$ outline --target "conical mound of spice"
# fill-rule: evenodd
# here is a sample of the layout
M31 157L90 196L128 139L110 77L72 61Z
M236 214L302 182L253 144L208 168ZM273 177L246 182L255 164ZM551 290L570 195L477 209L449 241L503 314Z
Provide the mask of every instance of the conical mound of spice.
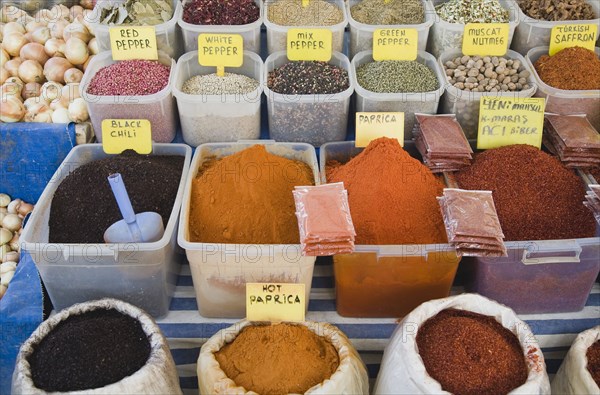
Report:
M314 185L314 176L312 170L306 163L281 157L268 152L263 145L256 145L221 159L212 159L202 165L192 183L190 222L190 237L192 242L250 244L299 244L299 232L295 212L295 205L292 191L295 186Z
M557 89L570 90L600 90L600 60L595 52L581 47L570 47L562 50L551 56L543 55L535 62L534 66L541 80L548 85Z
M426 244L447 243L447 238L440 209L436 197L442 195L444 186L425 165L410 156L400 145L396 139L380 138L371 142L365 150L344 165L334 161L327 164L327 182L343 182L347 190L352 218L357 233L356 244Z

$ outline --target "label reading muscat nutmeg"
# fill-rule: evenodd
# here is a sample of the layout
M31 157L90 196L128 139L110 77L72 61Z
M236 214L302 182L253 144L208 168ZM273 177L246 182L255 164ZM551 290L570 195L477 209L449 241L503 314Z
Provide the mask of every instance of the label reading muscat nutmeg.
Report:
M151 125L150 121L141 119L106 119L102 121L102 144L104 152L108 154L119 154L125 150L131 149L140 154L150 154L152 151L152 144Z
M481 97L480 104L479 126L477 144L477 149L488 149L517 144L527 144L541 149L544 118L545 98L522 98L500 97Z
M469 23L465 25L463 38L462 51L463 55L476 56L501 56L505 55L508 49L509 27L509 23Z
M355 147L365 147L373 140L382 137L396 138L403 147L404 140L404 112L356 112L356 136Z
M290 61L329 61L332 56L332 32L327 29L289 29L287 35L287 56Z
M403 61L413 61L417 59L418 45L418 31L415 29L376 29L373 34L373 59L376 61L394 60Z
M551 31L549 50L549 55L551 56L565 48L577 46L585 48L594 51L596 39L598 35L598 26L594 24L567 24L554 26Z
M134 27L113 27L109 28L110 43L113 60L129 60L133 59L154 60L158 60L158 53L155 30L154 26L138 26Z
M199 34L198 39L198 60L200 65L205 66L212 66L217 67L217 74L224 77L224 67L241 67L243 64L243 37L238 34Z
M302 283L298 284L290 283L246 283L246 319L253 321L304 321L305 317L306 306L305 285Z

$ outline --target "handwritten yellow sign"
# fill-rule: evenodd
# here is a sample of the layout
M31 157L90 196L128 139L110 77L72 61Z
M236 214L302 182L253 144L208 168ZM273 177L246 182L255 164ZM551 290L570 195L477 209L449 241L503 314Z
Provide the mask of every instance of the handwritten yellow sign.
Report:
M277 283L246 283L246 318L251 321L304 321L305 317L306 305L305 284Z
M365 147L373 140L382 137L396 138L403 147L404 140L404 112L356 112L356 136L355 147Z
M295 29L288 29L287 38L287 56L290 61L329 61L332 56L332 34L331 30L325 29Z
M552 27L549 49L549 55L551 56L565 48L577 46L585 48L594 51L596 39L598 35L598 25L594 24L565 24Z
M376 29L373 34L373 59L377 61L392 60L398 60L413 61L417 59L418 45L418 31L415 29Z
M480 109L477 149L490 149L515 144L528 144L541 149L544 118L545 98L485 97L481 97L480 102Z
M465 25L463 37L462 52L465 55L476 56L501 56L505 55L508 49L509 39L509 23L469 23Z
M137 59L154 60L158 59L158 51L154 26L128 26L126 27L120 26L118 27L111 27L109 30L110 42L113 60L124 60Z
M102 143L104 152L108 154L118 154L130 148L140 154L148 154L152 152L152 142L151 125L150 121L141 119L106 119L102 121Z
M200 65L205 66L212 66L217 67L217 75L224 76L224 67L241 67L243 64L243 37L238 34L199 34L198 39L198 60Z

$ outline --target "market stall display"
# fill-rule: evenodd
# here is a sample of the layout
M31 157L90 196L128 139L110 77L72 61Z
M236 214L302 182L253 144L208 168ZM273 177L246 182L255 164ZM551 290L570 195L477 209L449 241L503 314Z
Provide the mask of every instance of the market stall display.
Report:
M552 382L552 393L572 395L586 393L592 394L600 392L600 326L597 326L578 334Z

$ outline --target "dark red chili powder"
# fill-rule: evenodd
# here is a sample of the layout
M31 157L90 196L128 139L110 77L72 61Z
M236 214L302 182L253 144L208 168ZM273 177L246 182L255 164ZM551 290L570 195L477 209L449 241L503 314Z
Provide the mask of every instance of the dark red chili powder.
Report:
M416 340L419 352L428 374L440 383L443 389L456 395L504 395L526 382L528 372L523 351L517 338L512 332L505 328L492 317L472 312L454 309L446 309L426 321L418 331Z
M473 190L491 190L506 241L549 240L594 237L596 225L593 215L582 203L585 199L585 187L582 180L571 170L562 165L557 159L532 146L526 145L513 145L485 151L476 155L473 165L457 173L456 179L461 188Z
M184 3L183 16L183 20L188 23L198 25L242 25L251 23L257 20L260 15L260 9L254 0L192 0Z
M587 349L586 356L588 361L587 368L595 382L600 388L600 339Z

